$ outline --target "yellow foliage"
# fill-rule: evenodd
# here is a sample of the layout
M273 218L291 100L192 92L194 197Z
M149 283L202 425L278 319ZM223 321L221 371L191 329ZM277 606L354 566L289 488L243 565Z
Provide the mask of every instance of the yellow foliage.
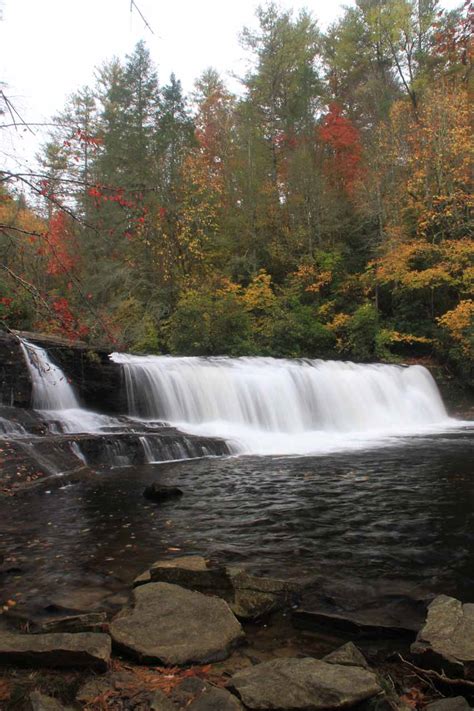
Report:
M271 276L264 270L260 270L258 274L254 277L249 285L245 290L242 297L244 305L248 311L255 312L263 312L271 308L276 303L276 297L272 289L271 282Z
M474 302L471 298L460 302L456 308L446 313L441 317L437 319L438 324L447 331L452 339L460 346L463 353L467 358L474 359Z
M293 273L293 277L302 282L304 286L304 291L311 293L319 293L322 288L330 284L334 274L329 270L323 270L319 271L315 265L303 264L298 267L297 271Z

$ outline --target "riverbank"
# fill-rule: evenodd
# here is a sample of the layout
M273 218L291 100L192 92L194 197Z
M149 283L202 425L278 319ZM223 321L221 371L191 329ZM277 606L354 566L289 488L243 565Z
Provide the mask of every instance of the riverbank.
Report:
M469 707L474 691L470 607L441 596L431 601L418 631L383 625L344 625L313 620L309 627L299 613L298 600L304 589L298 582L255 577L241 570L217 566L197 555L160 560L135 580L133 596L120 612L110 615L92 610L66 614L56 610L40 625L19 624L13 609L4 609L0 622L0 663L4 664L0 671L0 704L5 711L79 709L98 711L128 709L164 711L236 711L240 709L277 709L281 711L348 708L381 709L431 709L460 709ZM6 646L17 664L12 666L5 655Z

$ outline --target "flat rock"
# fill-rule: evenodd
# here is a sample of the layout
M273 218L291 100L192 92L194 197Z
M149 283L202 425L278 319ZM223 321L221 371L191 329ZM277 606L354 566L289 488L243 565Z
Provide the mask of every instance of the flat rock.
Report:
M208 575L208 570L207 563L204 557L196 555L191 555L187 556L180 556L170 559L157 560L149 569L137 577L133 582L134 587L151 582L167 582L173 584L177 584L192 589L204 588L209 590L215 583L215 579Z
M18 634L1 631L0 636L0 663L7 664L15 664L31 666L66 667L90 667L99 670L105 670L110 660L111 648L111 640L109 636L101 633L53 634L38 635Z
M150 568L150 577L153 582L165 582L182 586L188 589L200 592L212 593L227 600L232 597L233 589L225 567L219 566L207 567L205 560L197 556L193 556L194 562L188 563L184 557L176 560L175 564L171 565L164 565L159 562ZM204 561L204 566L201 565L202 561Z
M58 700L43 694L38 691L34 691L29 696L31 711L72 711L71 707L66 707L60 702Z
M344 666L353 666L365 668L370 668L364 656L356 646L352 642L348 642L324 657L323 660L328 663L337 664Z
M287 658L265 662L239 672L232 677L228 686L235 691L247 708L263 710L270 709L309 711L315 711L321 709L336 709L348 707L379 694L382 690L374 673L362 668L332 664L310 658Z
M179 586L166 583L151 583L134 588L134 608L122 611L111 623L110 632L117 646L142 661L147 662L159 662L166 665L185 665L193 663L201 664L225 659L243 637L243 632L239 623L224 600L188 590Z
M30 632L37 633L76 632L100 632L107 619L106 613L102 612L94 612L96 613L75 614L59 616L36 623L33 622L32 628L30 627Z
M427 711L470 711L471 707L465 698L461 696L454 697L441 699L430 704L426 708Z
M441 594L428 607L427 619L411 648L412 653L417 656L417 664L443 670L447 676L454 676L474 680L474 603L464 604L458 600Z

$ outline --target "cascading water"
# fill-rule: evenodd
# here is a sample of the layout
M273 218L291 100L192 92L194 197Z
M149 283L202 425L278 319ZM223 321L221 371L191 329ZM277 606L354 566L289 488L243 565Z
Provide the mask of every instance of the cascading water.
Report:
M80 406L72 388L64 374L49 358L45 350L38 346L23 340L21 344L29 369L33 385L33 407L42 410L53 410L76 409Z
M32 404L35 409L42 411L44 416L50 422L50 430L54 432L62 431L71 433L82 432L92 433L101 432L105 428L116 425L116 419L82 408L67 378L61 369L51 361L46 350L22 338L21 345L30 374L32 382Z
M332 451L349 447L362 447L391 435L414 434L435 426L448 426L450 422L435 382L427 369L421 366L362 365L339 362L278 360L270 358L175 358L164 356L134 356L116 353L111 355L112 360L123 365L130 413L136 418L167 421L182 430L195 434L226 438L235 452L262 454L299 454Z

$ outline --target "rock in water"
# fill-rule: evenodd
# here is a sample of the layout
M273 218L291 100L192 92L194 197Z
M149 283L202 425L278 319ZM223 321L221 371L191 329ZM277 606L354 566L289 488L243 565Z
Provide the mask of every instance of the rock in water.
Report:
M145 488L143 493L144 497L156 502L163 502L175 499L180 497L183 495L183 491L177 487L173 486L161 485L155 483Z
M429 605L426 623L420 631L411 648L412 653L418 657L417 662L423 666L442 668L447 676L454 676L474 680L474 604L464 604L458 600L441 594Z
M188 555L186 556L179 556L169 559L160 560L154 563L150 568L140 575L136 577L133 583L134 587L151 582L167 582L180 585L188 588L192 588L196 582L200 582L201 578L196 581L194 573L202 573L208 570L207 563L204 557L196 555ZM192 584L187 584L189 576ZM157 569L156 573L151 573Z
M111 638L106 634L99 633L55 634L34 635L22 634L14 634L7 632L0 632L0 663L33 666L64 667L90 667L100 670L106 670L110 660L111 648Z
M381 688L374 673L361 668L331 664L310 658L288 658L265 662L239 672L230 679L229 686L236 691L245 706L251 709L265 710L270 709L300 710L338 709L350 706L381 693Z
M194 663L201 664L225 659L243 636L242 628L225 601L167 583L151 583L134 589L134 609L122 611L112 622L110 630L114 642L122 649L144 662L157 662L167 665L184 665Z

